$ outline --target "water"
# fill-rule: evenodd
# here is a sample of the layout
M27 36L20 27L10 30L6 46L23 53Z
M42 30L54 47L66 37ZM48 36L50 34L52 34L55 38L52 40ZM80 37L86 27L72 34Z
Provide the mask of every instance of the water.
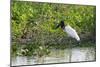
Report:
M12 66L19 65L25 65L40 64L53 63L68 62L73 62L88 61L94 61L95 59L95 48L89 47L87 48L78 48L66 49L60 50L62 49L52 49L50 55L48 56L44 56L40 58L39 58L32 56L31 57L27 56L21 56L13 57L12 60Z

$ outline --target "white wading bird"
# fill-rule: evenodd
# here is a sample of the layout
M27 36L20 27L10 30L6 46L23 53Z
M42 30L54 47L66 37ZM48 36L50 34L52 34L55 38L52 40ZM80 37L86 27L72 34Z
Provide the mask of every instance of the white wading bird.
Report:
M69 36L76 39L79 43L80 42L80 38L77 33L75 29L74 29L69 25L65 26L64 21L61 21L57 26L56 28L60 27L64 30L63 31L67 33L68 35Z

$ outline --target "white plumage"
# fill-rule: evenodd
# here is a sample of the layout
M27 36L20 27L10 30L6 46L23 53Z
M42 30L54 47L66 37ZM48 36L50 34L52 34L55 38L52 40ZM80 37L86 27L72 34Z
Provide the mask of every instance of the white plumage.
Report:
M76 39L78 41L80 41L80 38L77 33L75 29L74 29L69 25L65 26L64 21L61 21L57 26L56 28L61 27L68 35L69 36Z
M70 25L66 25L68 26L64 26L66 27L63 29L68 35L69 36L76 39L78 41L80 41L80 38L77 33L76 30L74 30Z

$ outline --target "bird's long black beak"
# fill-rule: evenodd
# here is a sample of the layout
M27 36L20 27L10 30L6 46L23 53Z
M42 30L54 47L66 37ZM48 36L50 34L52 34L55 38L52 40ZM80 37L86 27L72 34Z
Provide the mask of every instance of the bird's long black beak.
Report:
M65 27L64 21L60 21L60 22L61 23L57 24L56 29L60 27L61 25L61 28Z

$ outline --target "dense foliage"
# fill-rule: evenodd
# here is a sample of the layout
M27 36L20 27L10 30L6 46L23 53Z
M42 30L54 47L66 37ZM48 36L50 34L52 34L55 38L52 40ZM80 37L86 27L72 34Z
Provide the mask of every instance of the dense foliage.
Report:
M75 44L75 40L74 39L70 40L70 39L65 32L64 32L59 28L60 29L55 29L56 25L62 20L64 20L66 25L67 24L68 24L72 26L78 33L81 39L82 44L84 45L84 42L87 46L87 44L94 45L95 43L95 32L96 24L95 26L96 20L96 7L94 6L75 5L69 4L63 4L45 3L41 3L29 2L13 1L11 4L11 24L12 48L12 54L17 55L35 55L37 54L41 56L41 54L45 54L43 55L49 54L49 49L56 48L63 49L67 47L67 45L73 44L73 45Z

